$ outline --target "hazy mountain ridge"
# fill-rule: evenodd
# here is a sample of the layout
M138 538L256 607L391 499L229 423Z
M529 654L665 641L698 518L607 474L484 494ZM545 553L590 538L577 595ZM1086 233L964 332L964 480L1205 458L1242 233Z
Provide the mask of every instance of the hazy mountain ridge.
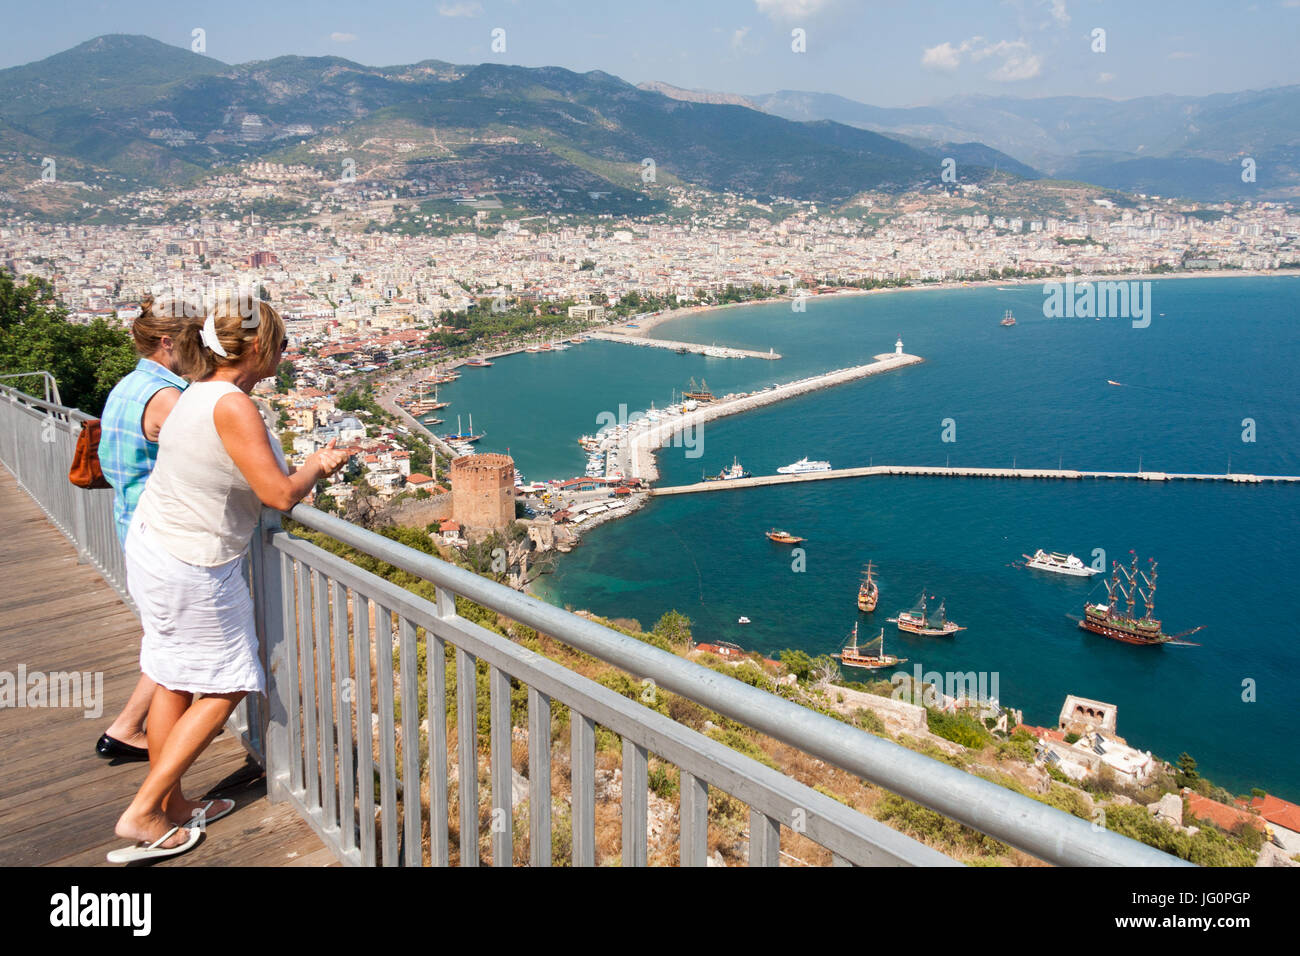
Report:
M826 119L909 140L975 140L1052 176L1086 181L1113 188L1203 198L1252 198L1300 194L1300 86L1204 96L1151 96L1119 101L1093 97L1053 97L1034 99L964 95L927 107L881 108L830 94L784 91L750 98L757 107L792 120ZM1240 177L1242 158L1255 158L1257 182L1244 184Z

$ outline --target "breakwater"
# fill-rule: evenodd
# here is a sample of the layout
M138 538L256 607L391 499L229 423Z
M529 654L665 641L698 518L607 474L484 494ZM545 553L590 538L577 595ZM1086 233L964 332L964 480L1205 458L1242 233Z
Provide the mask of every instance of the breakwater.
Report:
M877 355L872 363L837 370L745 394L724 397L716 401L702 404L695 409L660 420L634 432L627 440L626 455L631 477L652 481L659 477L654 458L654 450L670 443L676 435L688 430L697 430L706 422L844 383L920 363L923 359L914 355L898 352Z

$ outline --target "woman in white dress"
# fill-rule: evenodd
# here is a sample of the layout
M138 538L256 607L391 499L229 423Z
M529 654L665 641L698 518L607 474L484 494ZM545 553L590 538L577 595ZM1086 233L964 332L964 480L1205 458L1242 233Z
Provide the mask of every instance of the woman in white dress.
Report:
M114 863L182 853L198 842L200 827L179 828L168 821L166 802L180 778L220 730L245 693L266 691L250 595L244 576L244 557L263 505L287 512L324 477L344 466L350 453L329 443L295 471L287 467L278 440L270 432L249 395L255 384L275 372L287 343L283 320L267 302L244 300L244 308L233 297L208 315L201 332L180 342L194 380L177 401L160 432L158 460L133 517L125 545L128 588L139 609L144 631L140 668L158 684L148 715L150 773L115 827L117 835L138 843L108 855Z

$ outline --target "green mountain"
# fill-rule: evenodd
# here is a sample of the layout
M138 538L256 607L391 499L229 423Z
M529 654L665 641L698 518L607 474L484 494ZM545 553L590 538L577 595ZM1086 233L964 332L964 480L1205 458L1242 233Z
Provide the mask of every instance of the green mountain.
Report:
M61 179L76 178L109 191L189 182L225 165L263 157L312 163L334 179L343 151L356 162L359 176L374 183L490 184L498 194L513 184L535 204L563 204L568 195L608 196L613 203L631 203L654 189L641 180L643 159L655 161L655 183L676 182L763 198L779 196L820 201L844 201L867 189L900 190L939 179L936 157L878 133L828 121L796 122L741 106L683 101L635 87L610 74L488 64L460 66L434 61L375 69L335 57L284 57L232 66L142 36L105 36L32 64L0 71L0 151L15 159L0 186L34 181L43 155L58 159ZM974 166L966 172L977 180L989 170Z

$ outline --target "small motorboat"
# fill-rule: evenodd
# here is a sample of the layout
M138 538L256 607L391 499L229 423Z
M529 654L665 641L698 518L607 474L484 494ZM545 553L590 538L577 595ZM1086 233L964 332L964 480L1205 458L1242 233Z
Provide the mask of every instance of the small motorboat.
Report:
M738 620L738 624L746 624L751 623L751 620L746 616L741 616Z

